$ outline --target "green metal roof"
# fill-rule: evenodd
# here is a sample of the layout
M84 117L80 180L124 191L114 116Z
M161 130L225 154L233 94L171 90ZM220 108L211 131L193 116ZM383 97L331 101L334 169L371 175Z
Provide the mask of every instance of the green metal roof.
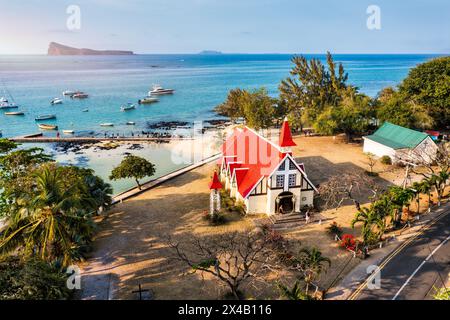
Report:
M366 137L367 138L374 141L387 146L394 149L414 148L418 145L425 139L429 136L425 133L417 131L407 128L403 127L387 122L385 122L374 134Z

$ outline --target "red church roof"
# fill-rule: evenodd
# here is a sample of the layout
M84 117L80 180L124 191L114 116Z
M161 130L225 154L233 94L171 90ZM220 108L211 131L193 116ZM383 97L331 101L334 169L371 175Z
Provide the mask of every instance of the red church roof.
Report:
M282 147L287 147L296 146L296 144L293 140L292 137L291 132L287 118L285 118L283 122L282 128L281 128L279 145Z
M222 185L219 180L218 177L217 172L214 172L213 180L210 182L209 187L212 191L212 189L217 190L222 189Z
M245 198L252 190L255 186L264 176L268 176L274 171L281 161L286 155L280 152L279 147L250 129L246 127L242 129L236 129L231 136L227 139L222 148L224 160L231 158L233 162L239 162L235 164L229 163L231 175L235 171L237 182L238 192Z

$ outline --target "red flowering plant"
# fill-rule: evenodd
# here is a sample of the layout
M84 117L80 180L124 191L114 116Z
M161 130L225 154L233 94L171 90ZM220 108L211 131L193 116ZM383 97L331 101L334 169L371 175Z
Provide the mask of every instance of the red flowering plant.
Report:
M356 250L356 240L353 235L349 234L344 234L342 237L340 245L343 248L354 251Z

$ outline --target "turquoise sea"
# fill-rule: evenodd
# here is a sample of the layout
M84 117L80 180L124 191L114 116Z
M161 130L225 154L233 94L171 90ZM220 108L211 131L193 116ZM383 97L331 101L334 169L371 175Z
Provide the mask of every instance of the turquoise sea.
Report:
M60 129L74 129L79 135L88 134L104 135L105 131L109 133L130 135L132 130L136 133L145 129L148 123L163 121L189 121L217 119L213 111L214 106L224 101L229 90L237 87L250 89L262 86L266 87L271 95L276 96L279 82L289 75L292 54L245 54L191 55L80 56L0 56L0 97L4 85L25 113L23 117L7 116L0 112L0 128L5 138L39 132L34 117L45 114L56 114L58 119L45 122L57 124ZM112 183L115 194L134 186L133 180L109 181L108 176L113 166L117 165L127 152L142 156L155 163L157 169L154 178L159 177L214 153L213 149L199 154L196 142L181 145L145 143L140 149L133 149L130 143L110 151L90 149L73 152L56 152L53 145L39 145L53 154L57 162L93 168L99 176ZM434 55L347 55L334 55L336 61L342 62L349 75L349 82L359 87L362 92L374 97L384 87L397 85L408 73L411 68L436 56ZM128 102L135 103L146 95L151 86L156 83L176 90L174 95L161 97L159 103L141 106L134 110L122 113L120 106ZM61 96L63 90L81 90L91 95L85 100L75 100L64 98L64 104L51 106L50 99ZM196 157L180 163L174 159L174 149L184 150ZM103 122L111 122L116 125L112 128L99 127ZM325 60L325 55L306 55L310 58L314 57ZM136 122L135 126L126 126L127 120ZM45 132L46 136L56 132ZM89 108L89 112L81 111Z
M144 55L122 56L0 56L0 95L2 95L2 82L26 114L22 117L13 117L0 114L0 128L4 136L8 137L39 132L34 119L37 115L56 114L58 119L48 122L57 124L60 129L72 129L80 133L91 132L101 133L106 130L98 125L104 122L111 122L115 124L114 129L106 129L110 132L130 134L131 128L124 125L128 121L136 121L135 132L145 128L147 122L174 120L186 120L190 121L217 118L212 109L224 100L229 90L236 87L247 88L266 87L272 95L277 95L277 88L280 80L288 76L291 65L290 59L293 55L283 54L244 54L198 55ZM349 82L359 87L361 91L373 96L383 87L396 85L406 76L410 68L435 56L433 55L335 55L335 60L342 62L349 75ZM155 83L177 90L173 96L162 96L159 103L143 106L128 112L121 112L120 106L128 102L135 102L147 94L150 87ZM82 90L91 96L85 100L73 100L65 97L63 105L50 106L50 100L61 95L63 90ZM323 59L325 55L306 55ZM81 112L88 107L89 112Z

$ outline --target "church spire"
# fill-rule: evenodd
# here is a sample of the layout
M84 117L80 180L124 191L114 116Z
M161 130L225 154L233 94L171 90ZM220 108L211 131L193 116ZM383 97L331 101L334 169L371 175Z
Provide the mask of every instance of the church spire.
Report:
M292 153L291 148L291 147L296 146L296 143L293 141L290 127L288 121L287 117L286 116L283 122L282 127L280 132L279 145L281 147L282 153Z

